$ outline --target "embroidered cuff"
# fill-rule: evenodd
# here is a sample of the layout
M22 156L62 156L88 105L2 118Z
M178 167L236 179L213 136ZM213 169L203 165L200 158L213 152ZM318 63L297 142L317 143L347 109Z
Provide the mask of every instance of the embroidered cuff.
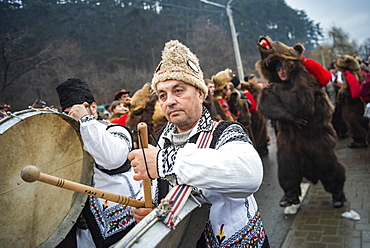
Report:
M173 173L173 169L177 153L179 147L170 146L168 148L160 150L157 155L157 171L160 178L164 178L169 181L172 185L178 184L177 181L176 175Z
M82 123L88 122L92 120L95 120L95 117L92 115L87 115L83 116L82 119L81 117L79 121L82 125Z

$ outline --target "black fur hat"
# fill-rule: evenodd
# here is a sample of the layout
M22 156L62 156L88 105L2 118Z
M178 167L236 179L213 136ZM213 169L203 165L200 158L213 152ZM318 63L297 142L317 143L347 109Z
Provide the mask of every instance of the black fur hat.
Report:
M90 104L95 101L95 100L86 82L76 78L70 78L56 87L57 92L62 110L63 110L76 104L81 104L85 102L89 103Z
M240 85L240 79L239 81L238 77L234 76L231 80L231 81L233 84L235 88L239 85Z

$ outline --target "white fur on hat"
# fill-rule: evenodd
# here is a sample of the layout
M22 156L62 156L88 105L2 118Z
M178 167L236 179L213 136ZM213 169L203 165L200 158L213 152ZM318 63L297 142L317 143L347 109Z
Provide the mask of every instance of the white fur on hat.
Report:
M177 40L171 40L166 43L164 48L162 52L162 59L157 68L155 72L151 83L152 85L152 89L157 92L157 83L162 82L168 80L178 80L194 86L202 91L206 97L208 93L208 88L204 82L203 73L199 65L199 61L195 54L190 51L189 48L184 45Z

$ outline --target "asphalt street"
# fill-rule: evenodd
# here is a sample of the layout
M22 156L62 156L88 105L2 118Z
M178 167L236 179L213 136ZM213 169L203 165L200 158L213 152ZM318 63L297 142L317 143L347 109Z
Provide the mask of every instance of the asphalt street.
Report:
M257 201L257 203L261 212L263 222L271 247L281 247L295 218L295 215L286 215L283 208L279 206L279 201L283 195L283 191L280 187L278 182L277 173L276 148L276 138L273 130L268 122L268 133L270 137L270 144L268 147L269 151L268 155L262 156L264 171L264 177L263 182L259 190L254 195Z

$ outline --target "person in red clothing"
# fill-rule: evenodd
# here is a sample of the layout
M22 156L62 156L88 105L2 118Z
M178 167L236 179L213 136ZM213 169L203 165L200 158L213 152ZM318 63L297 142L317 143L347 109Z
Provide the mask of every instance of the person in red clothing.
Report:
M260 156L268 155L268 147L270 140L267 129L266 119L264 115L258 111L258 104L257 100L262 92L263 86L259 84L257 78L254 74L250 74L246 79L251 78L251 80L241 82L241 89L251 102L249 110L251 114L251 128L255 142L256 149Z
M212 76L211 79L214 83L215 87L215 90L214 95L212 100L216 109L222 120L226 120L233 121L234 119L230 111L227 101L231 93L230 86L232 77L233 74L231 69L228 68L224 70L219 72L215 75Z
M112 113L109 119L110 123L117 124L125 125L126 127L126 120L128 116L128 108L124 106L123 102L122 102L118 100L116 101L114 101L111 105L111 109Z
M250 113L256 112L257 105L254 97L247 89L241 89L241 83L239 79L235 76L234 76L231 81L233 84L235 89L240 93L241 99L245 100L247 102Z
M343 84L338 93L338 103L342 110L342 116L348 127L350 137L352 142L348 144L348 148L367 148L370 141L368 137L369 127L369 120L364 117L365 102L360 98L359 92L361 85L365 79L366 75L362 71L359 63L352 55L342 55L335 58L335 68L340 71L342 71L343 77Z

